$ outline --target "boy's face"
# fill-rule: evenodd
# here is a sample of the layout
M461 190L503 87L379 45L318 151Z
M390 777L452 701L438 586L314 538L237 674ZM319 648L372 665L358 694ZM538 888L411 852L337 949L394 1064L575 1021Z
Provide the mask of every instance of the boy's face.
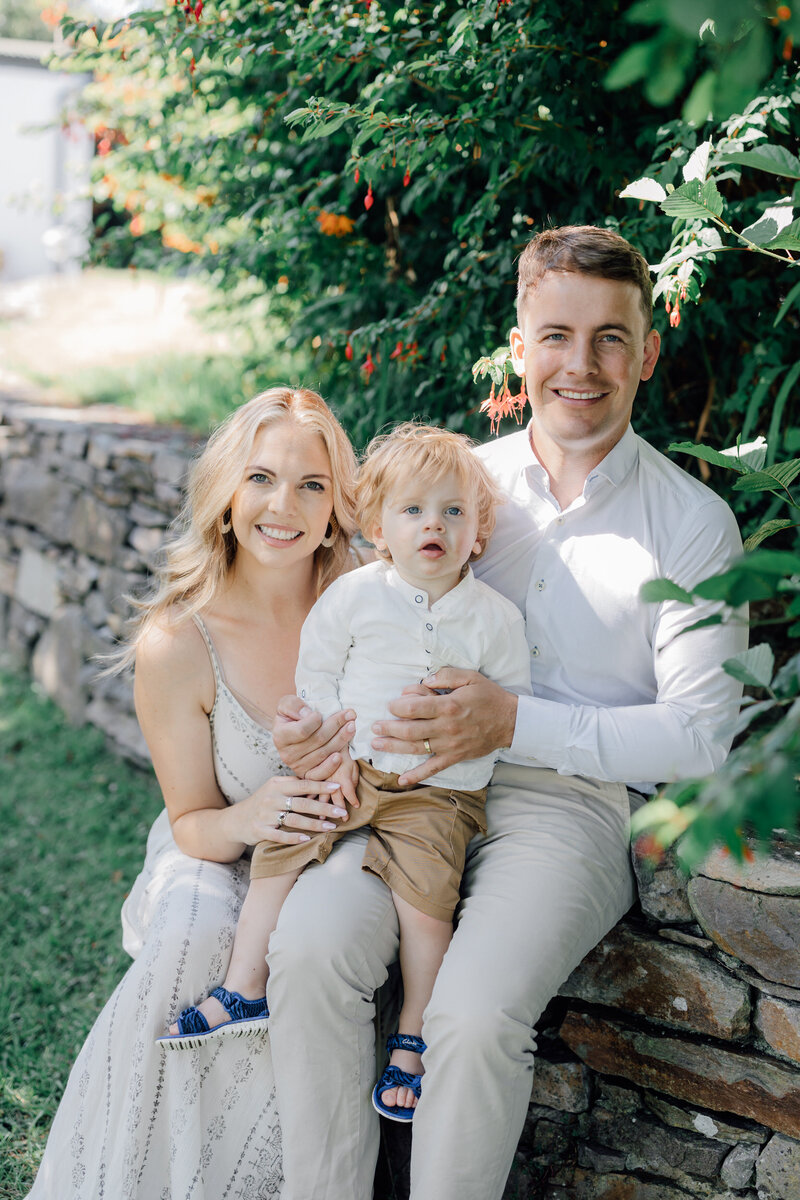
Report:
M458 584L464 565L473 553L480 554L481 546L477 540L478 524L477 504L467 493L466 484L453 472L431 482L421 478L400 484L387 498L381 510L380 522L373 530L371 539L380 551L388 550L401 577L408 583L426 591L433 603Z
M572 272L548 271L526 299L522 328L512 330L511 345L514 368L524 375L534 420L533 438L547 463L558 461L558 456L577 456L596 466L622 437L629 422L639 381L651 378L658 357L660 342L658 332L646 329L638 288L632 283Z

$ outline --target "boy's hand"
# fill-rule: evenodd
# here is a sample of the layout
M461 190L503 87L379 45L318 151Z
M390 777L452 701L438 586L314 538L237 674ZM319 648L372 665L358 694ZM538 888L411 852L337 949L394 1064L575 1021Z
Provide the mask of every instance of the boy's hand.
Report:
M376 750L402 754L429 755L422 764L400 776L400 784L414 784L458 762L481 757L497 749L510 746L515 728L518 697L477 672L445 667L426 679L423 684L404 689L401 697L389 704L390 711L399 719L374 723L372 747ZM451 689L449 694L437 695L437 689Z
M342 797L355 808L360 807L356 792L356 788L359 777L359 770L357 762L352 759L348 751L342 751L342 762L330 777L330 781L339 783ZM346 823L346 816L341 823Z
M273 728L273 737L282 760L298 777L324 780L329 778L342 761L342 756L355 732L355 712L349 710L335 714L326 720L297 696L285 696L279 702Z

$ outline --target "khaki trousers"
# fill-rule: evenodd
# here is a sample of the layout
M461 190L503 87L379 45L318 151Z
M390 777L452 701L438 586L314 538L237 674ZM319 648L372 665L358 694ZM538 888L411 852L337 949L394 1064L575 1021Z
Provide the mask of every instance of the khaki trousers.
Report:
M569 973L629 907L635 897L628 853L629 799L625 786L559 775L552 771L498 764L487 799L487 834L470 843L457 927L426 1012L423 1035L428 1046L421 1100L413 1122L412 1200L500 1200L527 1111L534 1067L535 1022ZM397 949L397 923L390 895L381 880L360 870L365 833L356 833L338 843L326 863L308 867L288 896L270 947L270 1032L283 1137L285 1200L370 1200L378 1143L378 1121L369 1101L375 1080L374 992L384 981Z

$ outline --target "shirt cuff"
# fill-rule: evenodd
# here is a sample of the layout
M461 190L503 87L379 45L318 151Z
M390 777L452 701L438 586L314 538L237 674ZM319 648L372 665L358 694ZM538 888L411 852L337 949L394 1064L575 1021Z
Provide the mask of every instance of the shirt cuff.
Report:
M521 696L518 701L515 729L510 752L516 759L533 759L540 765L556 769L563 765L568 734L570 714L570 705L533 697Z

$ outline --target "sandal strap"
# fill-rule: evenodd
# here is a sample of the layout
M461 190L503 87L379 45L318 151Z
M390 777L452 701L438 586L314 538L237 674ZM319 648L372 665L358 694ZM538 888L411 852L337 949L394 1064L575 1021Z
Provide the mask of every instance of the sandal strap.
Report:
M210 1027L203 1013L195 1006L190 1006L183 1010L177 1018L177 1023L178 1033L183 1036L188 1035L196 1035L207 1032Z
M421 1075L412 1074L390 1064L384 1071L377 1086L377 1091L379 1096L391 1088L401 1086L410 1089L419 1100L421 1092Z
M265 999L248 1000L239 993L229 991L220 985L209 994L218 1000L224 1009L228 1013L232 1020L247 1020L267 1016L268 1012Z
M390 1053L397 1049L405 1050L421 1054L428 1048L422 1038L418 1036L398 1033L389 1037L387 1041L387 1051Z

